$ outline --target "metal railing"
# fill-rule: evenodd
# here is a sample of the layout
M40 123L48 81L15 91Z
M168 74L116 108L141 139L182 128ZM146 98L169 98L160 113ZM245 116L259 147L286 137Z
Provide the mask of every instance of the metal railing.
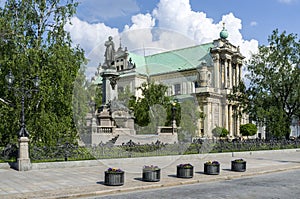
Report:
M144 145L140 145L133 142L129 142L121 146L108 145L102 144L95 146L86 146L84 147L69 143L59 144L55 146L45 146L41 147L35 146L30 146L30 158L32 162L62 161L79 160L104 159L115 158L141 157L158 156L175 155L192 154L222 152L250 151L263 150L272 150L281 149L300 148L300 139L290 140L235 140L231 141L221 140L196 140L192 143L188 143L166 144L159 142ZM16 161L18 154L18 147L15 145L8 145L8 146L0 148L1 153L0 157L0 161Z

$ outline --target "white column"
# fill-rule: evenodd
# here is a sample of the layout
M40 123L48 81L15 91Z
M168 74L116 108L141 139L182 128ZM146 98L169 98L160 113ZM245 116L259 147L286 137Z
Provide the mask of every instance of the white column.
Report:
M228 61L228 65L229 69L228 67L229 71L229 83L228 87L231 88L232 88L232 79L233 81L232 72L232 63L230 59Z
M187 82L187 89L186 94L190 94L191 92L191 83L189 82Z
M237 63L236 65L235 68L236 66L235 73L235 86L238 86L239 82L239 66Z
M238 84L238 77L237 79L238 75L237 77L238 71L238 67L236 63L234 67L235 67L235 68L233 76L234 78L234 82L233 80L234 84L233 86L237 86Z
M225 59L224 64L224 69L225 67L224 74L224 88L228 88L227 81L227 71L228 63L227 59Z
M208 135L211 139L212 135L212 128L213 130L212 125L212 106L211 102L209 102L207 103L208 113L207 127L208 133Z
M217 54L215 55L214 56L214 87L216 88L220 88L219 78L220 68L220 62L219 55Z
M202 136L201 133L201 128L203 128L205 127L202 127L203 119L199 118L197 121L197 125L196 123L197 127L197 136L201 137ZM202 111L199 105L199 103L197 107L199 107L197 109L199 112ZM198 98L197 100L199 100Z
M191 82L191 93L195 93L196 92L195 83L193 82Z
M186 89L186 82L182 82L182 87L181 85L182 90L181 88L181 94L187 94Z
M234 136L235 132L233 132L234 130L233 125L234 121L233 123L232 110L232 105L228 105L228 110L229 108L228 115L228 122L229 120L228 124L229 122L228 128L229 133L230 131L230 136Z
M237 131L236 134L238 136L240 136L240 129L239 131L240 127L240 117L237 117L236 126L237 129L235 130ZM240 111L238 109L240 108L237 108L237 111Z
M223 116L224 114L224 119L223 117L224 121L224 126L227 130L228 128L228 106L226 103L223 108L224 110L223 109L224 113Z
M204 135L205 135L211 138L212 136L211 130L209 128L209 124L211 120L210 119L210 110L209 103L207 103L203 105L203 109L204 113L207 117L204 118L204 125L203 123Z

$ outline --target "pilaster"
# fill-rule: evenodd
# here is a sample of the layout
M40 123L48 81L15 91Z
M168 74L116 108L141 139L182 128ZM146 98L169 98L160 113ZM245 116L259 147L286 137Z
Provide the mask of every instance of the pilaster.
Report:
M234 135L235 131L234 133L233 122L234 124L233 120L232 109L232 105L228 105L228 122L229 120L228 130L230 134L228 135L233 136L234 136Z
M220 56L217 54L216 53L213 57L214 65L214 84L215 88L220 88L220 82L219 80L220 76L219 78L220 68Z
M228 105L225 103L223 107L224 115L223 113L223 118L224 124L223 124L226 129L228 129Z
M239 70L238 75L239 79L238 80L238 84L241 80L242 78L242 74L241 67L242 67L239 63L238 68L238 72Z
M224 74L224 88L228 88L227 81L228 81L227 78L228 62L225 58L224 65L224 71L225 69Z
M232 88L232 79L233 81L232 72L232 63L230 58L228 61L229 78L229 83L228 88Z

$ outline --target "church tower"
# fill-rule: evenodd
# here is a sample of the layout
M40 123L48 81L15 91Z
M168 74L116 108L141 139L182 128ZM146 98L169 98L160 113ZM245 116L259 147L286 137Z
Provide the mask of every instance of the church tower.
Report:
M210 52L213 59L213 77L214 91L217 93L222 95L221 102L221 120L218 125L224 127L229 131L231 137L240 136L239 131L239 127L242 121L238 116L238 107L234 103L227 100L228 96L232 91L233 87L237 86L242 79L242 62L245 57L240 53L239 47L233 46L227 39L229 35L223 23L223 28L220 34L220 38L213 41L214 46Z

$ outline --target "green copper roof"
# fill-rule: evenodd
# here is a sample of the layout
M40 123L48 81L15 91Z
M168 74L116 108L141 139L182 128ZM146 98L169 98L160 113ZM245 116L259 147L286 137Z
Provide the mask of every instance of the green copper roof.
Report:
M130 52L128 57L132 59L136 66L135 73L148 76L156 75L178 71L187 70L193 69L201 65L202 62L206 62L207 67L212 65L212 58L210 54L210 48L214 47L213 43L204 44L185 48L150 55L146 56L138 55ZM102 79L100 76L95 80L94 84L102 83ZM121 77L124 76L132 75L132 73L128 74L121 74Z
M208 65L212 65L212 59L209 53L211 47L213 47L212 42L207 44L199 45L181 49L174 50L147 56L141 56L131 53L129 55L132 59L132 60L136 65L136 71L139 73L149 75L156 75L171 72L182 70L187 70L195 68L199 66L202 62L206 62Z

